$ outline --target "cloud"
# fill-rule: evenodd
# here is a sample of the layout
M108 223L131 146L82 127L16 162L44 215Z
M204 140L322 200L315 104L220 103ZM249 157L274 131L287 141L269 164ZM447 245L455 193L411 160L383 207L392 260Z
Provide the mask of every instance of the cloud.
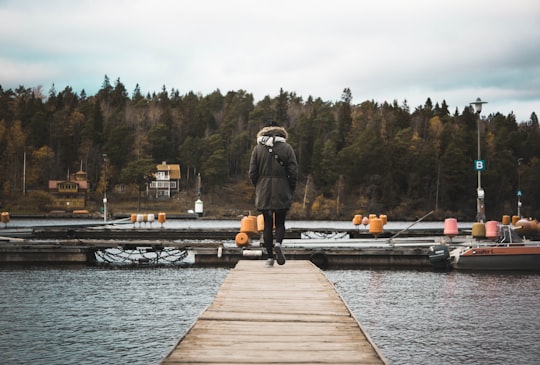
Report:
M119 77L129 91L138 83L143 92L160 91L163 85L185 93L192 91L207 94L219 88L222 92L242 89L254 94L256 99L277 95L280 88L306 98L310 95L330 101L338 101L344 88L351 88L354 102L407 100L411 107L422 105L429 96L434 102L446 100L450 107L461 109L478 96L490 102L485 109L507 114L514 110L519 121L528 119L532 111L540 112L540 77L538 41L540 37L540 4L535 0L517 0L512 4L499 0L410 1L406 2L383 0L372 2L337 0L332 3L302 0L289 1L207 0L192 1L94 0L0 1L0 83L4 88L17 86L56 85L57 90L67 86L93 94L100 88L106 74L114 81Z

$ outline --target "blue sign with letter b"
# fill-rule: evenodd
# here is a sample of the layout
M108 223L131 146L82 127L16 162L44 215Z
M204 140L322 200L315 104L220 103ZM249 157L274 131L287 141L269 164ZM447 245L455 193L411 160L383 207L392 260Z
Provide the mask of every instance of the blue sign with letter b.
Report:
M476 171L481 171L485 170L485 160L474 160L475 170Z

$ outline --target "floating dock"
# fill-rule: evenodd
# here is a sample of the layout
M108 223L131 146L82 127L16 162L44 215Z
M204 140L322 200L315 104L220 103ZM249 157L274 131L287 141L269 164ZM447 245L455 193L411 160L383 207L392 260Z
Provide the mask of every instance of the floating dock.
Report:
M308 261L288 261L284 266L265 267L262 260L240 260L233 270L229 273L211 305L206 309L169 354L161 361L163 365L178 364L303 364L309 363L326 364L387 364L386 360L328 279L316 266Z
M265 257L265 251L258 242L240 248L234 242L186 240L175 241L165 240L103 240L81 239L45 240L29 240L18 238L0 237L0 263L37 264L97 264L102 263L161 264L172 263L200 267L233 267L241 260L262 261ZM333 268L433 268L428 257L429 247L436 243L435 238L429 239L406 238L392 243L385 239L374 240L352 239L330 240L326 239L293 239L284 241L283 250L289 260L309 260L322 269ZM122 257L130 259L121 263Z
M252 235L249 243L240 247L235 244L236 229L175 229L155 227L151 229L122 224L111 226L90 226L84 224L80 225L16 228L4 229L0 234L9 237L0 237L0 263L44 263L48 264L79 263L93 264L98 263L161 264L172 263L202 267L233 267L242 259L265 259L265 252L260 245L260 236ZM428 255L430 246L440 244L444 238L437 229L410 230L406 232L387 230L376 237L364 230L308 229L287 229L283 249L290 260L309 260L321 268L432 268ZM465 232L459 232L462 237Z

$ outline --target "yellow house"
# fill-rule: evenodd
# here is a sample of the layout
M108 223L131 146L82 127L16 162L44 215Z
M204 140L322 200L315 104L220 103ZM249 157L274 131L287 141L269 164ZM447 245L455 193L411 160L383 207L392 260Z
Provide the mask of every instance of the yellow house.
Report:
M86 198L88 187L87 174L82 170L70 175L68 180L49 180L49 191L53 198L52 204L54 209L57 209L67 211L71 211L79 209L84 209L86 206Z
M167 164L164 160L162 163L157 165L156 168L157 171L154 174L154 180L150 183L149 190L149 195L153 195L157 198L169 198L179 191L180 179L181 178L180 165L178 164Z

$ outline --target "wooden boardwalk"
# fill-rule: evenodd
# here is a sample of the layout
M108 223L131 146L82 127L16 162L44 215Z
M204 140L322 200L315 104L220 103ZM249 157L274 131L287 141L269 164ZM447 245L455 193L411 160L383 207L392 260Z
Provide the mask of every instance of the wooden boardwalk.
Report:
M312 262L288 260L284 266L265 267L263 260L241 260L229 273L211 305L207 308L161 364L385 364L386 361L364 331L327 277Z

